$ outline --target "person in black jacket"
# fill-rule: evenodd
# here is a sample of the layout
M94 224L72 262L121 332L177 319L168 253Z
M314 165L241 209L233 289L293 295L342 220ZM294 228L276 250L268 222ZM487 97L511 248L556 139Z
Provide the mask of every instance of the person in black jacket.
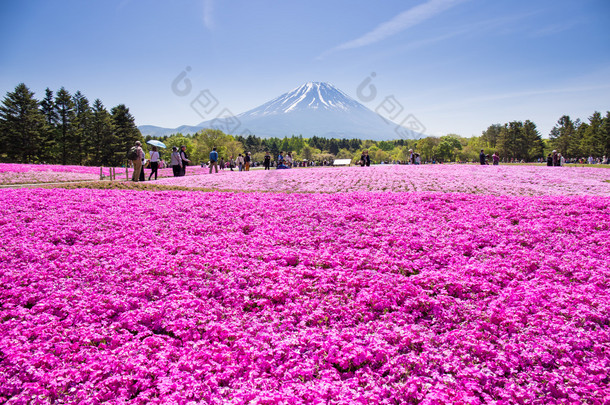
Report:
M486 156L484 152L484 149L481 149L479 157L480 159L480 164L482 165L486 165Z
M265 152L264 161L264 170L270 170L271 158L271 157L268 151Z
M362 167L366 166L369 167L370 165L370 157L367 150L366 150L362 153L360 162Z
M182 162L182 167L181 176L185 176L186 170L186 166L191 162L188 158L188 156L186 150L186 146L182 144L181 149L180 155Z

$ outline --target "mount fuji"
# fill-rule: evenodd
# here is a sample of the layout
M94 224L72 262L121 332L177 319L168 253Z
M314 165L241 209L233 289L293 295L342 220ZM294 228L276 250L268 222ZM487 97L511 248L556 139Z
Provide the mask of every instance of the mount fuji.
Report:
M386 140L397 139L401 137L418 138L425 136L417 131L401 126L382 117L329 83L308 82L258 107L235 116L225 116L202 122L195 126L183 126L173 129L148 126L138 127L143 135L161 136L179 132L184 133L193 133L205 128L219 129L228 134L245 135L253 134L263 138L302 135L306 138L314 136L329 138L352 138L376 140ZM422 128L417 120L415 128Z

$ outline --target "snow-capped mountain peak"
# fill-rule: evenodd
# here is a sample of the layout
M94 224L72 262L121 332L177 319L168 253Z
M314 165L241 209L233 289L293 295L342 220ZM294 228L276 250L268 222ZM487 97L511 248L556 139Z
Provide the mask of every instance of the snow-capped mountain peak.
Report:
M241 114L240 117L252 117L288 113L304 110L318 109L347 111L354 108L360 109L365 107L329 83L319 82L308 82L264 104L259 107Z
M258 107L235 116L227 117L220 117L205 121L196 126L183 126L173 130L149 126L140 128L144 134L153 134L157 136L164 133L193 133L204 128L218 129L228 134L237 135L255 134L261 137L281 137L295 135L302 135L306 137L318 136L330 138L353 138L379 140L395 139L406 135L416 137L420 135L383 118L331 84L323 82L308 82Z

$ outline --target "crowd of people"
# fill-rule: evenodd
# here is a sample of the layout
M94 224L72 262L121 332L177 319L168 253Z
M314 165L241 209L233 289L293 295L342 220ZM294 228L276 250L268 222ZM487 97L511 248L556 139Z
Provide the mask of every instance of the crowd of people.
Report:
M148 181L154 176L156 181L158 174L158 169L166 167L166 163L161 159L157 147L153 146L150 152L150 159L146 161L144 151L141 144L138 140L131 149L129 158L132 162L133 170L132 181L144 181L144 163L151 169ZM243 171L249 171L251 167L257 167L262 163L253 161L250 151L225 160L219 153L217 148L213 148L209 155L208 163L201 162L201 167L208 167L210 175L224 169ZM270 153L266 150L262 164L265 170L269 170L273 167L277 169L289 169L294 167L329 166L333 163L329 161L316 162L309 160L295 161L291 153L279 152L277 159L273 159ZM540 163L544 163L548 166L563 166L567 163L590 164L610 164L610 157L595 158L591 156L587 158L565 158L554 149L544 161L542 157L536 161ZM174 177L186 176L186 166L192 163L186 151L186 146L182 144L180 148L173 146L169 166L172 167ZM490 156L481 149L478 162L482 165L497 165L501 162L506 163L526 163L523 161L519 161L503 159L495 152ZM405 164L418 165L422 164L420 154L414 152L412 148L408 150L408 161L401 161L381 162L381 164ZM371 161L368 151L364 150L357 164L365 168L371 165ZM424 162L433 164L441 163L434 160Z

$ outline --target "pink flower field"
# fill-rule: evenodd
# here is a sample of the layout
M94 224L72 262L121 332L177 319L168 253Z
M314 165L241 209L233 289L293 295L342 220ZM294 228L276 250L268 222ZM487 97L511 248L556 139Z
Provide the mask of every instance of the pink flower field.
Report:
M171 180L208 187L205 182L218 179L229 188L256 190L273 183L272 190L310 191L357 190L349 193L301 193L27 189L0 191L0 403L24 404L610 404L610 203L606 171L543 168L519 169L469 166L464 173L445 165L445 175L426 167L321 169L205 175ZM381 192L396 189L428 190L454 192ZM271 176L287 172L282 179L274 184ZM334 172L347 181L347 186L333 177Z
M0 185L23 184L46 183L99 180L100 174L100 167L71 166L32 164L20 164L0 163ZM106 176L110 173L107 167L103 172Z
M610 196L610 169L565 167L527 166L500 166L454 165L426 165L416 166L394 165L384 165L365 168L359 167L328 167L320 168L240 172L225 171L217 174L177 178L160 179L158 184L176 185L187 187L199 187L223 190L292 192L349 192L360 191L389 192L416 192L425 191L504 195L591 195Z
M41 183L52 183L69 182L92 181L100 179L100 167L86 166L55 165L33 164L20 164L0 163L0 185L36 184ZM208 169L197 166L191 166L187 168L187 176L204 174L208 172ZM117 180L126 180L126 169L118 166L115 170ZM173 173L171 168L158 169L158 178L171 177ZM106 177L110 176L110 168L104 167L101 172ZM144 169L146 180L150 174L150 169ZM129 180L134 170L129 168Z

